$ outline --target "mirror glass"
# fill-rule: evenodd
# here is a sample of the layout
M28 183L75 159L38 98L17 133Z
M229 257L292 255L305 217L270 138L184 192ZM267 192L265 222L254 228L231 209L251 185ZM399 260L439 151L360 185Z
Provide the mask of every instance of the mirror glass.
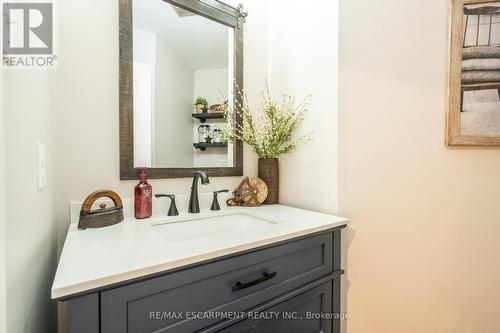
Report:
M224 142L221 129L226 125L223 112L226 103L233 103L234 59L234 29L160 0L134 0L133 5L133 117L134 167L143 166L157 168L233 167L233 146Z

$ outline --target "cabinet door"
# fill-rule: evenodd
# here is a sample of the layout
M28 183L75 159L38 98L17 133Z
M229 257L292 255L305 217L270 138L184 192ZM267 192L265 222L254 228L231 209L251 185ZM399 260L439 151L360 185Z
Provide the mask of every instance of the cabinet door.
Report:
M330 281L317 287L258 313L251 313L254 318L249 318L239 322L220 331L222 333L240 333L244 332L261 333L332 333L332 320L321 316L322 315L332 315L332 284L335 281Z

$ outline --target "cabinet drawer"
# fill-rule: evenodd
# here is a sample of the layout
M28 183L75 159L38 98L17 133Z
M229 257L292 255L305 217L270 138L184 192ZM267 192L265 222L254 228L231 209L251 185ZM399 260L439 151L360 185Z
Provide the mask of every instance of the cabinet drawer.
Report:
M332 314L332 280L313 289L298 295L286 301L253 314L253 318L246 319L217 332L222 333L242 333L246 332L257 333L267 333L271 332L276 333L332 333L332 320L326 319L319 316L322 314ZM308 313L314 314L308 317Z
M140 282L101 293L101 328L103 333L116 332L192 332L220 321L225 318L202 318L192 319L190 313L199 311L215 314L227 311L236 312L248 309L317 279L332 272L332 264L333 234L330 232L271 247L240 255Z

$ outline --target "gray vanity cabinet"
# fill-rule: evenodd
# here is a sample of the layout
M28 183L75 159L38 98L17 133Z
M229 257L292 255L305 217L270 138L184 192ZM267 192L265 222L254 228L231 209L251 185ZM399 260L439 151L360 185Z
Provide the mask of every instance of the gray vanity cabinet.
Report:
M123 333L162 332L166 333L187 332L324 332L338 333L340 327L338 322L320 317L321 313L338 313L340 309L340 276L344 273L340 266L340 235L342 227L328 231L285 241L263 247L245 251L206 262L174 270L100 290L92 294L68 300L69 333ZM82 330L82 323L93 323L94 328ZM306 318L307 312L315 314L314 318Z

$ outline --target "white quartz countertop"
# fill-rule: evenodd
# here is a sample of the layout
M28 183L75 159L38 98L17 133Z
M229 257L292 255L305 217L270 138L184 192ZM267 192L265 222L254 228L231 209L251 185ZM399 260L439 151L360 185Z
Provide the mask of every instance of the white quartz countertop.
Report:
M169 217L165 215L159 215L143 220L127 218L121 223L108 227L97 229L78 230L76 223L71 223L64 245L52 287L52 299L65 298L76 294L132 279L192 264L265 245L344 225L349 221L340 217L279 205L264 205L259 207L247 208L228 208L220 212L203 211L199 214L182 214L178 217ZM226 237L222 234L208 233L190 239L183 234L182 240L176 239L176 229L172 227L171 234L168 238L162 236L157 227L159 223L182 223L179 219L195 216L200 218L213 216L217 218L218 214L230 214L237 211L264 217L277 222L264 229L250 228L240 237Z

